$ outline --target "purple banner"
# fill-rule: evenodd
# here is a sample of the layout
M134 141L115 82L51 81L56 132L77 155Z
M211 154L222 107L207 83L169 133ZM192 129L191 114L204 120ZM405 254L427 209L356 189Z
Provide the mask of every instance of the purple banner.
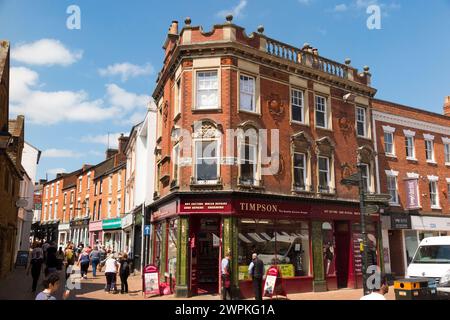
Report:
M407 199L406 208L411 210L412 209L417 209L419 206L418 184L418 179L411 179L409 180L405 180Z

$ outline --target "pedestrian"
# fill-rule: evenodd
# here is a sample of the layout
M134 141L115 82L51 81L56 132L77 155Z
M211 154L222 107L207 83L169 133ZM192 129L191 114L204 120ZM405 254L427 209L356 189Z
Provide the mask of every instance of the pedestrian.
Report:
M389 291L389 287L387 279L385 275L381 274L379 279L381 279L379 283L375 285L375 287L372 291L372 293L361 298L360 300L364 301L365 300L388 300L384 297Z
M65 256L64 252L62 248L63 247L59 247L59 249L57 253L56 252L57 266L57 270L60 271L62 270L62 268Z
M227 253L221 263L222 279L222 300L227 300L227 293L229 296L231 301L232 300L231 283L231 253Z
M33 279L32 286L32 293L35 293L37 288L37 284L41 275L42 265L44 261L43 256L43 251L41 247L41 243L35 242L32 247L31 259L30 262L29 266L27 270L27 275L29 275L30 271Z
M47 258L47 250L50 246L50 245L49 241L45 241L42 246L43 251L44 255L44 259L46 262Z
M93 250L90 252L89 256L91 261L93 277L96 277L97 267L100 262L101 258L101 254L96 245Z
M259 259L257 254L255 252L252 256L252 258L253 266L251 270L251 274L253 285L255 296L255 300L259 301L263 300L262 295L262 281L264 273L264 265L263 261Z
M85 279L87 279L87 275L90 263L90 259L89 254L87 251L88 250L83 250L79 257L78 264L80 267L81 277Z
M75 255L72 244L69 244L65 251L65 259L66 271L65 269L66 276L66 280L70 277L71 271L75 262Z
M51 274L47 279L43 281L44 290L40 293L37 295L35 300L45 301L46 300L50 300L54 301L57 300L54 295L58 290L60 285L60 279L58 275L56 274ZM63 295L63 299L66 300L68 297L70 292L66 290Z
M101 261L105 260L107 256L106 251L103 245L101 246L100 247L100 259Z
M128 259L128 254L124 252L120 260L120 266L119 273L121 281L121 294L128 293L128 278L130 274L130 267Z
M45 275L47 278L50 274L58 272L57 271L57 266L58 264L56 255L57 253L57 249L55 243L51 243L47 250L47 255L46 264Z
M109 254L107 259L104 262L105 268L106 286L105 291L109 293L114 292L112 293L117 293L117 288L116 284L117 280L117 273L119 269L120 265L114 258L113 254Z

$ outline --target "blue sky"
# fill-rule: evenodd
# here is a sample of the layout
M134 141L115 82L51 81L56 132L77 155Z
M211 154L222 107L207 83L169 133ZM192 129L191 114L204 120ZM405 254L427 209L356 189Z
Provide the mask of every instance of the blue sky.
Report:
M26 140L44 152L36 178L53 177L54 173L63 169L68 172L78 169L83 163L96 164L104 159L108 131L112 138L120 132L127 134L145 113L146 103L153 90L157 73L161 67L163 52L161 48L172 20L179 20L182 27L185 17L191 16L193 25L200 25L209 30L214 24L223 23L225 12L234 12L234 22L246 28L248 33L255 31L260 24L264 25L266 36L300 47L306 42L318 48L321 55L342 62L349 56L354 67L370 66L373 77L373 86L379 90L376 97L441 113L444 97L450 94L450 43L449 39L450 21L450 0L417 1L407 0L225 0L165 1L131 0L127 1L85 0L0 0L0 39L10 40L13 47L11 81L11 112L24 113L27 117ZM382 12L382 30L369 30L366 26L367 15L366 8L371 4L379 4ZM81 30L66 29L67 11L68 5L78 5L81 10Z

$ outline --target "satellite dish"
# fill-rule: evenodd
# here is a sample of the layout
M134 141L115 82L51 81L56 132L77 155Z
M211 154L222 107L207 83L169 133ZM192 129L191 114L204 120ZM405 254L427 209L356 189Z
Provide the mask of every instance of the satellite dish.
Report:
M19 199L16 203L16 207L19 208L23 208L28 207L28 201L25 199Z

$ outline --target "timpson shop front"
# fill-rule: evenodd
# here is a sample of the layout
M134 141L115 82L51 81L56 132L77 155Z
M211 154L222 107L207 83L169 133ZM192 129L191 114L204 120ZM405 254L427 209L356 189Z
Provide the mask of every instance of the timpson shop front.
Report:
M355 203L306 200L290 197L278 197L266 195L259 197L233 195L225 197L209 196L181 196L166 203L156 202L151 208L153 229L150 250L150 262L159 268L161 281L172 284L173 290L177 296L181 297L220 292L220 262L227 252L232 253L232 288L236 296L243 298L253 297L252 283L248 275L248 267L251 261L252 253L257 252L267 269L276 264L281 269L287 293L316 292L346 288L362 288L362 262L360 248L361 238L359 204ZM381 265L380 244L381 231L379 213L368 217L367 229L369 240L369 265Z

